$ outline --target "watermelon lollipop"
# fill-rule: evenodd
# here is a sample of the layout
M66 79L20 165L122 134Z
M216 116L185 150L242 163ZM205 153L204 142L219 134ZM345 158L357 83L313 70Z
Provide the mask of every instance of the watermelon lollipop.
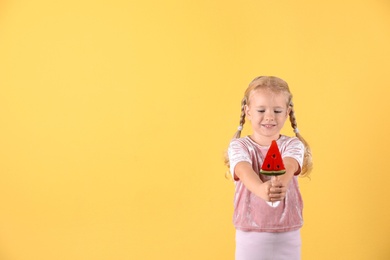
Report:
M286 172L280 152L277 144L275 140L273 140L264 160L264 161L260 170L260 173L266 175L271 176L275 176L284 174Z
M266 155L260 171L261 174L272 176L276 176L275 179L279 175L285 174L286 171L283 162L279 149L275 140L273 140L269 149ZM267 204L271 206L272 207L277 207L280 203L280 201L276 201L276 203L267 201Z

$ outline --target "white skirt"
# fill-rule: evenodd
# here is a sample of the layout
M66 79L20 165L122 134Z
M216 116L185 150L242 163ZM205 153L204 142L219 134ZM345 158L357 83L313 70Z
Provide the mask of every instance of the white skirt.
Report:
M239 230L236 230L236 248L235 259L238 260L301 260L301 243L300 230L278 233L256 232L247 232Z

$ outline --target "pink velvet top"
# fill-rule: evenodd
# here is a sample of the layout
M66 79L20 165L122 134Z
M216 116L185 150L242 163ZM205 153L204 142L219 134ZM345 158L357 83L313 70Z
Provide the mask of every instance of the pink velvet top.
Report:
M268 150L269 146L260 146L248 137L233 139L229 145L228 152L230 163L230 170L235 180L234 213L233 218L233 222L236 228L245 231L270 232L284 232L296 230L302 227L303 223L303 219L302 215L303 205L302 198L299 189L297 176L293 177L289 184L285 199L276 207L271 207L267 202L250 192L238 178L234 174L234 169L238 162L245 161L251 164L255 172L259 173L264 158ZM281 135L277 141L282 157L290 157L296 159L301 168L302 167L304 148L303 144L298 138ZM272 177L259 174L260 179L265 182Z

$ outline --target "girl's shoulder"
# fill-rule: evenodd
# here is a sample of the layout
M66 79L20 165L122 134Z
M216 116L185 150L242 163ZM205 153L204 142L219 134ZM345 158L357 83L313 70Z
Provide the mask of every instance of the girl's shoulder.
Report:
M301 142L297 137L293 137L284 135L281 135L279 139L277 141L278 144L287 144Z
M253 141L249 136L245 136L245 137L236 138L231 140L230 145L239 145L249 147L258 146L258 144Z
M250 151L253 151L258 150L258 145L247 136L243 137L237 138L231 139L228 150L231 151L250 153Z
M300 139L296 137L284 136L286 135L281 135L281 136L277 141L278 145L281 150L292 149L304 149L304 145Z

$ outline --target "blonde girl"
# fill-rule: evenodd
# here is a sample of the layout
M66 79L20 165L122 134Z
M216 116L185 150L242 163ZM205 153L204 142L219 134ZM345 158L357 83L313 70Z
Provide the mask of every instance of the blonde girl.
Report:
M299 260L301 247L300 230L303 224L302 212L303 208L302 198L298 186L297 176L308 176L312 167L310 148L299 132L296 121L292 96L287 83L280 78L269 76L262 76L254 79L249 85L242 100L240 122L238 129L229 146L226 161L235 182L234 211L233 220L236 230L236 260L260 260L264 259L285 260ZM281 153L286 170L285 174L275 178L259 174L261 166L272 140L276 140ZM296 137L290 137L279 134L288 117ZM246 118L251 122L252 134L242 138L240 137Z

